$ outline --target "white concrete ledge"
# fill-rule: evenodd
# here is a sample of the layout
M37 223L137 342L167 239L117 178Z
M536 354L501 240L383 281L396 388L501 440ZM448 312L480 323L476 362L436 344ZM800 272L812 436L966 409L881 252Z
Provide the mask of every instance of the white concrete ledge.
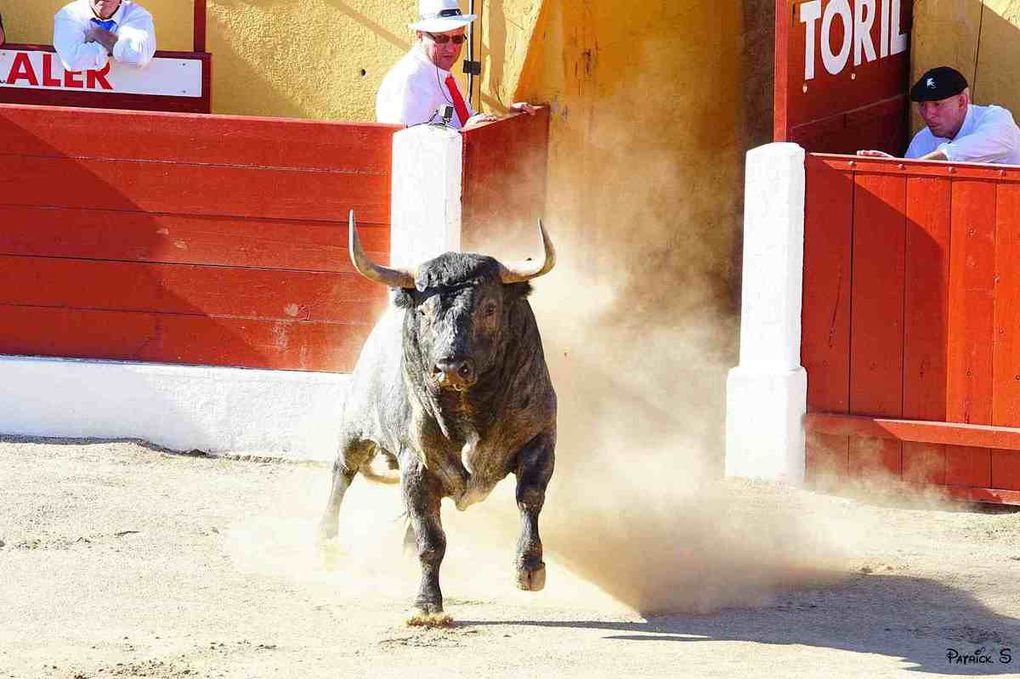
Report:
M176 450L200 450L217 453L262 454L293 459L333 460L338 439L341 407L351 377L346 374L263 370L53 358L0 356L0 433L12 435L78 438L138 438Z

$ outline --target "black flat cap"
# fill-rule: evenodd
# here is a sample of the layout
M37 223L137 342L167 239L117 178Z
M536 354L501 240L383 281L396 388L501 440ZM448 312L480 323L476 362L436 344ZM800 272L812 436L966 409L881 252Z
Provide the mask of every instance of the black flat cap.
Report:
M940 66L928 70L913 86L910 91L910 99L915 102L928 101L937 101L959 94L968 87L967 80L960 72L950 66Z

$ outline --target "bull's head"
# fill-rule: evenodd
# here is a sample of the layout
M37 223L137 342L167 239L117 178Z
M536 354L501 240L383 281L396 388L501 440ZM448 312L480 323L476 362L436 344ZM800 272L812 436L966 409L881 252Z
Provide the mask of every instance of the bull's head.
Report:
M555 265L555 250L540 220L538 224L544 248L543 258L537 262L529 261L515 265L505 265L490 257L475 254L447 253L426 262L415 270L384 267L373 262L362 249L352 211L349 224L350 255L356 270L368 279L399 290L396 304L409 310L405 323L405 357L408 350L406 343L410 341L413 348L411 359L425 374L425 379L440 388L462 391L470 388L499 361L518 326L531 318L525 299L530 289L529 280L547 273Z

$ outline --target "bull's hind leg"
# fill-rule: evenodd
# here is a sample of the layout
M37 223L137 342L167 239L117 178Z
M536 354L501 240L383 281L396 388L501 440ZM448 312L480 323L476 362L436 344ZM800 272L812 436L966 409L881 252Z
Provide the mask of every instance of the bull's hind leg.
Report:
M517 482L516 497L521 516L522 528L515 559L517 586L521 590L536 591L543 589L545 582L545 565L543 561L543 548L539 532L538 521L544 502L546 489L554 469L554 455L555 433L546 432L534 438L519 452L516 470Z
M321 539L328 540L335 538L337 534L339 510L344 496L362 464L371 456L374 444L372 442L355 439L344 436L338 454L333 466L332 484L328 502L320 522L319 534Z
M415 536L416 547L421 569L421 578L419 591L414 603L414 615L407 623L414 625L447 625L451 619L443 614L443 602L439 579L440 566L445 555L446 539L441 523L440 508L442 493L440 483L419 461L415 460L402 469L401 482L405 502Z

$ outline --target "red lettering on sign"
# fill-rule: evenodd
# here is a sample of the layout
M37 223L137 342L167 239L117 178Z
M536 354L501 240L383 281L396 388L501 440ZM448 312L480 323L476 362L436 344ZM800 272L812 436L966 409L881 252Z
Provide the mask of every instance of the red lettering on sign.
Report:
M7 80L7 85L14 85L20 80L26 80L30 86L38 86L38 80L27 53L19 52L15 56L10 73Z
M53 55L49 53L44 53L42 56L43 67L42 65L42 83L44 87L61 87L61 79L53 77L52 72Z
M109 62L102 70L97 71L93 70L89 70L86 74L87 78L87 89L97 89L97 83L99 88L107 90L112 90L113 88L105 76L109 73L111 66Z
M82 80L83 76L82 72L76 71L65 71L64 76L64 87L71 88L75 88L79 89L84 88L84 81Z

